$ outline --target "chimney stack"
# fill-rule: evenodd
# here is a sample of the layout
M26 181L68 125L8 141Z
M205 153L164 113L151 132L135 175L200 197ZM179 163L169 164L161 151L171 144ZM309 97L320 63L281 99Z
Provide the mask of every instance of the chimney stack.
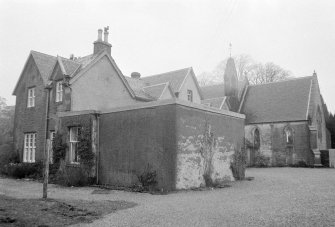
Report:
M139 72L132 72L131 74L131 78L136 79L140 79L141 75Z
M97 41L102 41L102 29L98 29L98 37Z
M108 43L108 37L109 31L108 33L109 27L110 26L108 26L104 28L104 42Z
M94 42L94 50L93 54L97 54L104 50L106 50L109 55L111 55L111 46L113 46L109 43L108 42L108 37L109 31L108 33L109 27L110 26L108 26L104 28L104 40L102 40L102 29L98 29L98 37L97 41Z

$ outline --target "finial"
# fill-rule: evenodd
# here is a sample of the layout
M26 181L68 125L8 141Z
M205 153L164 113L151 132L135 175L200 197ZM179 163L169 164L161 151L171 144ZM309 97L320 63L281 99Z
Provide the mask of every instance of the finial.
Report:
M313 76L317 76L316 71L314 69Z
M229 45L230 57L231 57L232 46L231 42Z

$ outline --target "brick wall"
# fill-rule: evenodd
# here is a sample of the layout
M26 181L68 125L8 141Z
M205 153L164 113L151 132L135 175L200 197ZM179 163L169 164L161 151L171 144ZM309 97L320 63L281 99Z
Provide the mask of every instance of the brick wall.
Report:
M43 159L43 155L45 143L45 133L46 93L43 82L36 65L32 57L30 57L27 63L27 65L17 89L16 97L16 101L14 123L14 145L15 151L19 151L21 161L23 156L24 140L24 133L35 132L37 133L36 142L36 150L35 157L36 161ZM28 88L33 87L31 86L35 86L35 107L27 108L28 94Z

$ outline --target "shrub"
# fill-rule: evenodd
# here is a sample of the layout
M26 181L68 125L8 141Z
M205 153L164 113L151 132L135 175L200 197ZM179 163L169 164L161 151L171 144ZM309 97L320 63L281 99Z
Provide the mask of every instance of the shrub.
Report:
M270 158L265 156L258 151L256 154L255 159L255 166L258 167L268 167L270 163Z
M310 166L306 163L306 162L301 160L301 161L298 162L294 164L290 165L290 167L300 167L305 168Z
M137 176L139 181L141 184L145 191L150 191L154 190L158 183L156 179L157 175L156 171L151 169L153 168L148 164L144 170L141 174Z
M41 179L43 175L43 163L41 162L37 162L35 163L10 163L5 166L5 174L11 177L22 179L20 178L26 178Z
M232 172L233 175L236 180L243 180L245 177L245 172L247 164L247 156L244 148L239 149L241 150L235 150L231 164L231 168Z
M57 132L53 141L52 146L53 144L52 150L53 148L53 160L54 164L56 164L55 166L59 165L60 161L65 159L66 151L67 146L66 143L63 143L62 135L61 134Z
M61 185L66 186L85 186L92 182L90 182L90 178L87 176L86 171L83 170L82 166L78 165L79 166L71 165L66 165L65 161L62 160L59 165L59 169L54 179L55 182Z
M19 161L19 157L17 152L14 152L13 144L2 144L4 145L0 145L0 172L4 174L6 174L5 166L9 164L10 163L18 163Z

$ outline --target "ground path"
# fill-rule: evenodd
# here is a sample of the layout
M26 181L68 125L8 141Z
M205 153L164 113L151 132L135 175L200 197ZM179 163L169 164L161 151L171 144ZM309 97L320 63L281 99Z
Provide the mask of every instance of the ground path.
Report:
M110 194L91 194L94 188L65 188L54 186L50 187L49 194L51 198L98 200L124 200L139 203L136 207L110 214L94 222L90 226L335 226L335 169L286 168L266 168L260 169L252 168L247 170L247 176L256 177L253 181L234 182L230 188L217 189L205 191L186 191L162 195L154 195L139 193L132 193L120 191L110 191ZM27 182L5 179L0 179L0 193L21 198L37 198L41 196L41 184L34 182Z

